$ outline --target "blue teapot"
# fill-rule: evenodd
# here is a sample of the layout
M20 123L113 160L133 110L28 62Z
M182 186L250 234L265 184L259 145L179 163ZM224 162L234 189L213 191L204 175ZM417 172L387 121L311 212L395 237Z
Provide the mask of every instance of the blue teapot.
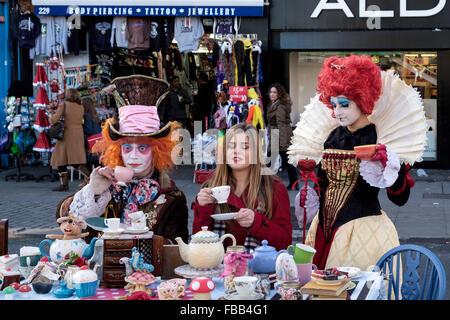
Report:
M43 240L39 245L39 248L42 255L50 259L54 262L58 264L63 261L65 256L72 251L80 257L84 258L89 259L93 256L95 247L95 243L98 239L94 237L91 241L89 245L81 238L68 240L57 239L54 241L47 239ZM50 245L49 256L44 251L43 245L48 242Z
M255 252L253 254L254 258L248 261L250 267L254 273L271 274L276 272L276 261L279 254L283 252L287 252L286 250L282 250L278 251L273 247L268 245L268 240L262 240L262 246L255 248Z

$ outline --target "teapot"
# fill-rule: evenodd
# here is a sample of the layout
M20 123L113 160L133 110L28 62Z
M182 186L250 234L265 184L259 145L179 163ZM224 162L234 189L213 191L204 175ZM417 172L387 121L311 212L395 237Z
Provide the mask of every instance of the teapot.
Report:
M255 248L253 255L254 258L248 261L250 267L254 273L269 274L275 273L276 269L276 262L277 258L280 253L287 252L286 250L281 250L277 252L275 248L268 245L268 240L262 240L262 246Z
M175 238L175 240L178 244L181 258L190 265L195 268L202 269L209 269L218 266L222 261L225 255L225 252L223 244L224 239L231 238L235 247L236 243L236 238L231 234L225 234L220 238L216 233L209 231L207 226L203 226L201 231L198 232L191 237L191 242L187 244L179 237Z
M89 245L81 238L75 239L66 240L62 239L56 239L53 241L49 239L46 239L40 242L39 247L41 254L54 262L58 264L64 261L65 256L72 251L80 257L84 258L89 259L93 256L95 247L95 243L98 239L94 237L91 241ZM49 254L47 255L44 251L43 245L49 242L50 246Z

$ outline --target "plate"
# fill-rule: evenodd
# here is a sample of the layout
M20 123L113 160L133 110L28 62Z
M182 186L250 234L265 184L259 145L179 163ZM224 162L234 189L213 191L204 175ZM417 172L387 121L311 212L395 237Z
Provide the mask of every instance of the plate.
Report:
M143 229L139 229L127 228L125 232L127 233L136 234L144 233L148 231L149 229L150 228L146 227Z
M342 272L344 272L348 273L348 277L351 278L356 278L360 276L361 276L362 273L360 269L356 267L338 267L337 269Z
M225 300L260 300L264 299L264 294L260 292L254 292L252 295L248 296L242 296L237 293L238 292L234 292L230 294L226 294L224 297Z
M101 217L93 217L85 219L85 220L88 226L89 226L95 230L98 231L103 231L103 230L108 228L104 222L105 219Z
M318 284L323 285L330 285L330 286L334 285L338 285L344 282L347 278L338 280L326 280L315 278L310 278L313 280L317 282Z
M120 228L113 230L112 230L108 228L108 229L101 230L105 233L108 234L119 234L123 232L124 232L125 229L121 228Z
M223 213L215 214L211 215L212 218L216 220L222 221L223 220L229 220L234 218L238 213L239 212L234 212L230 213Z
M223 273L224 269L224 265L220 264L214 268L206 269L200 269L194 268L188 264L177 267L177 268L174 269L174 273L185 278L189 279L193 279L199 277L215 277Z
M356 287L356 283L354 282L350 282L349 287L345 290L351 290L355 288Z

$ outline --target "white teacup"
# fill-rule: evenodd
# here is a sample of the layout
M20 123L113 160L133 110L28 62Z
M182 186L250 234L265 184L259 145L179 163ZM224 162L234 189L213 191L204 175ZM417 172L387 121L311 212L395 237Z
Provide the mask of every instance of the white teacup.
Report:
M104 220L105 225L111 230L118 230L120 227L120 219L118 218L109 218Z
M139 211L131 213L128 215L131 220L132 221L141 222L148 218L148 214L147 214L142 211Z
M230 193L230 186L218 186L220 187L215 187L211 189L213 197L217 200L219 204L226 203L229 195Z
M258 277L250 276L240 276L242 277L237 277L233 279L237 293L241 296L250 296L254 293L259 280Z

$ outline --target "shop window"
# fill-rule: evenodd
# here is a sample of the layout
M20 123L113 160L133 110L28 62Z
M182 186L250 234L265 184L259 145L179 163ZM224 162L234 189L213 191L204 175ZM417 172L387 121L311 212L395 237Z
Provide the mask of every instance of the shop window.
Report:
M437 52L327 52L291 52L289 61L290 65L290 93L293 103L291 118L294 124L298 122L305 105L309 104L311 98L316 94L317 78L321 70L324 60L331 56L345 56L351 54L364 54L372 56L374 62L378 64L382 70L392 69L399 75L401 79L411 86L415 87L422 97L428 126L427 143L423 156L424 161L433 161L437 160L436 144L437 130L437 94L438 90L437 85Z

